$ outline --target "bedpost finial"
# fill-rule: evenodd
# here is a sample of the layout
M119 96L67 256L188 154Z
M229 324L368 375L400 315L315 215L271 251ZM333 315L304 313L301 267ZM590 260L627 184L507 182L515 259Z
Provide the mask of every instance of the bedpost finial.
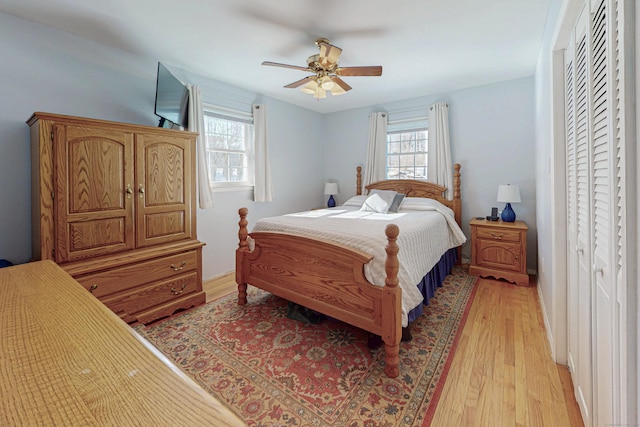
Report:
M388 239L396 239L399 234L399 227L395 224L388 224L385 229L385 233Z
M248 209L245 207L238 209L239 217L240 215L238 236L239 238L239 248L241 249L248 246L247 242L248 230L247 226L248 224L246 217L248 213Z

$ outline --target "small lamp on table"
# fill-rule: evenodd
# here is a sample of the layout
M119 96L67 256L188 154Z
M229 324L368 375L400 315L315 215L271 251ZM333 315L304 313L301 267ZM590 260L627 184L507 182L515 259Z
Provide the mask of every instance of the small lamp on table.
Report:
M511 203L517 203L521 202L521 199L518 185L512 185L509 184L505 185L499 185L497 200L499 202L505 202L506 205L502 212L501 217L502 221L507 222L514 222L516 218L516 215L511 206Z
M329 182L325 183L324 193L325 195L329 195L329 198L327 204L328 207L331 208L336 206L336 202L333 196L334 194L338 194L339 190L338 189L338 184L335 182Z

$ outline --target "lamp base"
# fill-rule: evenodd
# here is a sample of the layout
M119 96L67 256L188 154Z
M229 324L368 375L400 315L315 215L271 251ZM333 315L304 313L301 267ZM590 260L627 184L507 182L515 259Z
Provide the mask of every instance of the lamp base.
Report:
M336 202L333 196L334 195L330 195L329 199L328 200L327 206L330 208L332 208L336 206Z
M516 218L516 215L512 208L510 203L506 203L506 205L501 214L501 218L503 222L514 222Z

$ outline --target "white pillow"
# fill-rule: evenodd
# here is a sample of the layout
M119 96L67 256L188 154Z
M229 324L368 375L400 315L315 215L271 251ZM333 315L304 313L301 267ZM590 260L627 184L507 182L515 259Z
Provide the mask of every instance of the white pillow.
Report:
M388 213L394 198L397 193L395 191L387 190L372 190L367 198L361 208L362 211L376 212L385 214Z
M419 211L438 210L445 212L454 218L454 214L453 210L434 199L427 198L411 197L406 197L400 205L399 212Z
M345 202L344 201L343 206L351 206L361 208L368 196L364 195L357 195L352 197Z

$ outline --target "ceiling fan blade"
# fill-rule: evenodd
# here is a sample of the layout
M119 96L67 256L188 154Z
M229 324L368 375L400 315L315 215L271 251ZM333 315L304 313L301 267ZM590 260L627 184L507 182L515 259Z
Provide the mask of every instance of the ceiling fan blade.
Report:
M382 72L382 66L357 66L355 67L341 67L334 72L338 75L343 76L381 76Z
M268 61L264 61L263 63L262 61L262 65L286 68L294 69L304 71L313 71L308 68L309 67L304 67L272 62Z
M324 68L330 68L337 63L338 59L342 52L342 49L332 45L325 42L320 42L318 43L320 51L319 61Z
M344 91L347 91L352 89L352 87L348 85L345 81L341 79L337 76L331 77L331 79L335 84L336 84L341 87Z
M314 79L317 76L309 76L302 79L285 86L283 87L288 88L296 88Z

